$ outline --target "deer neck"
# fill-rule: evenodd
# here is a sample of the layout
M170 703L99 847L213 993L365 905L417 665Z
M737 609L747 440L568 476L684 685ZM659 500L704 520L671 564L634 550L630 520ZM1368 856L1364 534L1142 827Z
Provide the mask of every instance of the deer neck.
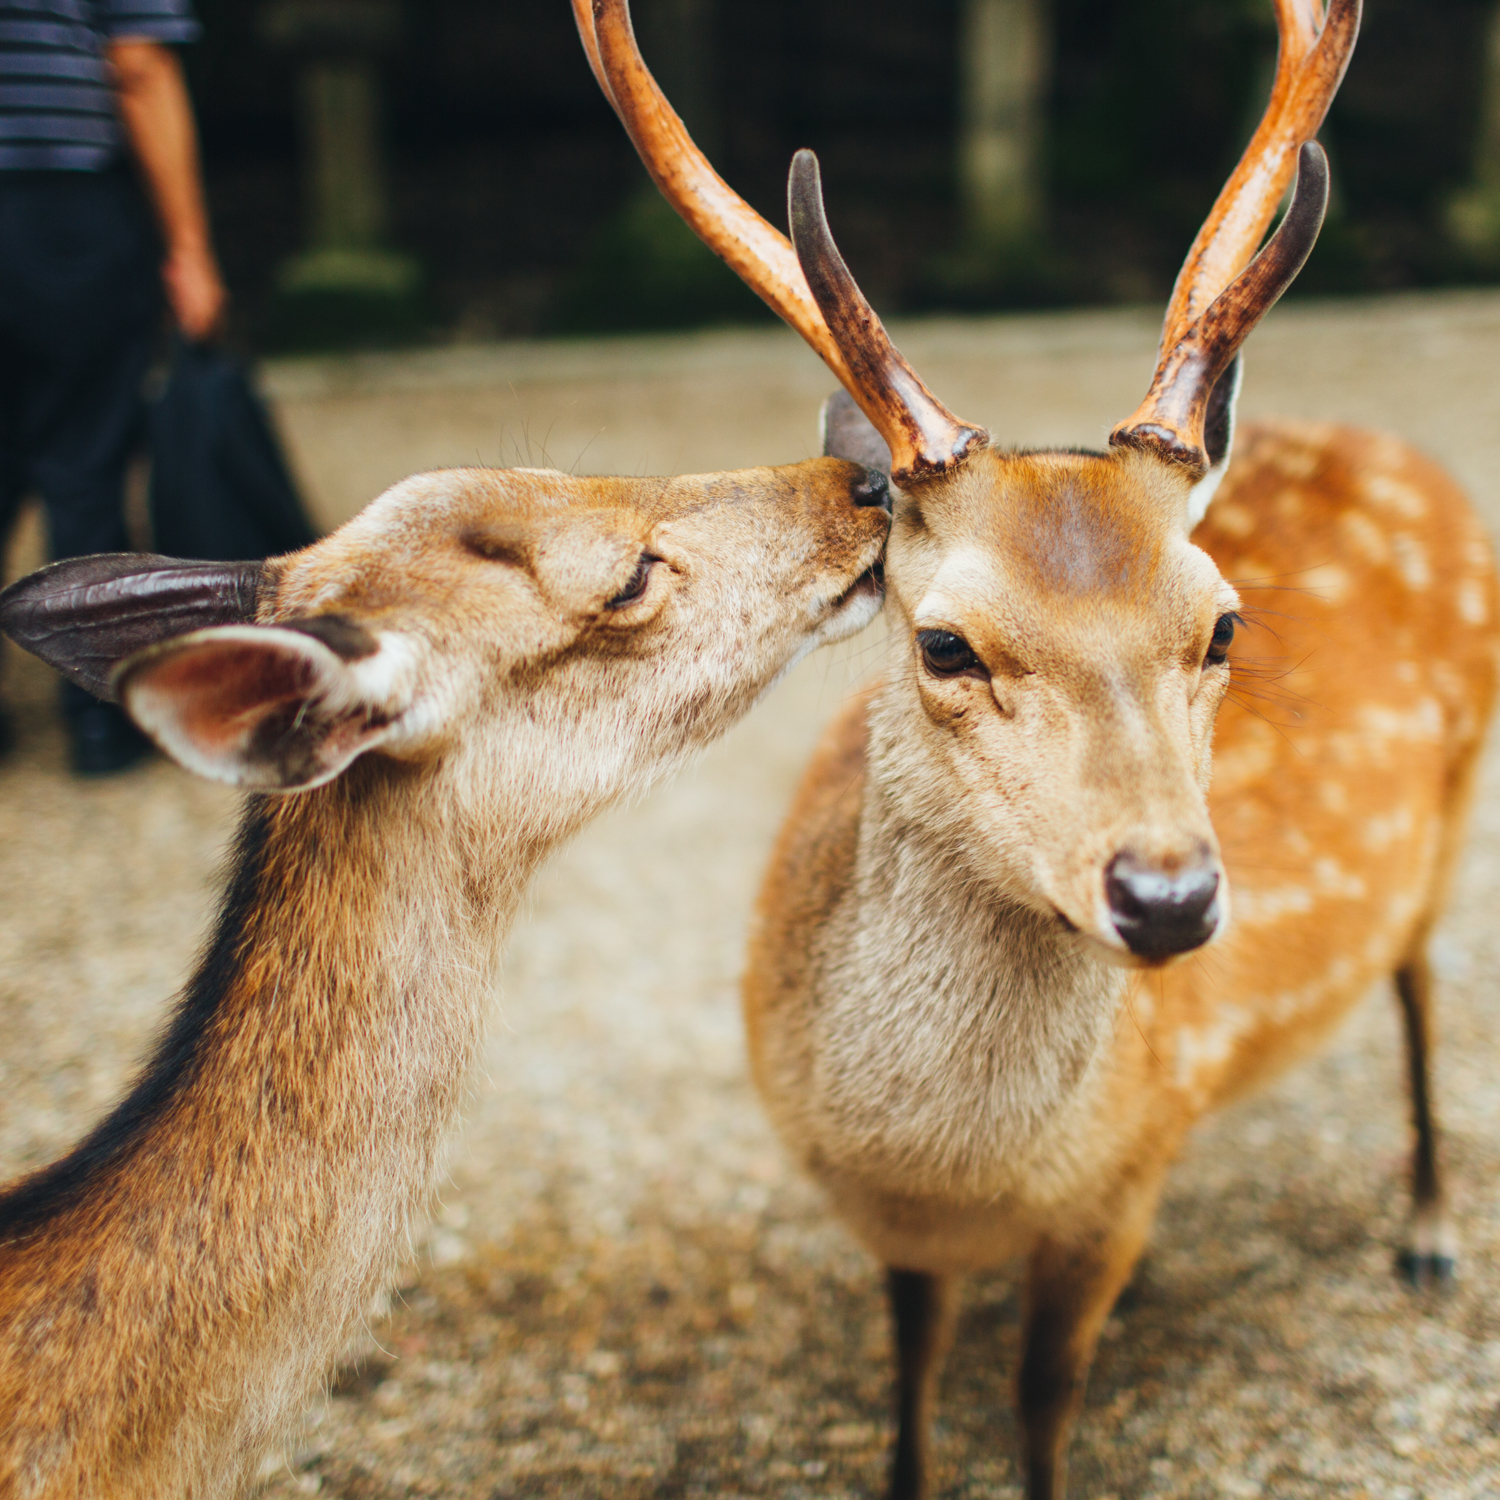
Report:
M1094 958L1065 928L1008 895L973 857L974 839L954 837L923 776L914 795L900 752L873 734L852 889L839 950L843 970L824 993L822 1068L842 1130L888 1179L895 1173L911 1191L940 1189L988 1195L1004 1190L1033 1162L1061 1149L1094 1100L1126 986L1126 974Z
M421 776L373 761L300 798L251 801L244 818L228 892L212 940L169 1029L136 1089L73 1154L0 1195L0 1409L28 1409L0 1439L0 1492L10 1466L55 1472L59 1493L90 1492L79 1475L109 1473L118 1456L84 1449L101 1434L132 1432L131 1459L110 1494L228 1492L320 1380L411 1243L483 1035L497 945L545 843L536 832L480 837L455 803ZM59 1443L60 1410L91 1413L76 1449ZM14 1337L30 1320L46 1320L44 1339Z

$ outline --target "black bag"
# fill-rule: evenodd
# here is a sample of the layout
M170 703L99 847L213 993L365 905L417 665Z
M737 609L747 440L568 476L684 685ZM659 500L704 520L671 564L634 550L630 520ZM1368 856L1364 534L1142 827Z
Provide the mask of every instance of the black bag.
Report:
M150 412L151 471L149 500L155 550L173 557L248 561L299 549L316 541L265 410L239 361L218 348L178 340L166 386Z

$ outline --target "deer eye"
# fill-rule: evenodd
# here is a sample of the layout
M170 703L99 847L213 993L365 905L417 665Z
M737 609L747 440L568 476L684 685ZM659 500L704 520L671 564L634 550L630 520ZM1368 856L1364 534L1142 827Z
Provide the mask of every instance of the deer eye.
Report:
M917 643L925 668L936 677L949 678L967 674L982 677L988 676L974 651L964 638L951 631L939 629L926 629L916 632Z
M657 559L643 552L629 581L621 592L606 601L605 609L616 610L639 600L646 592L649 582L651 569Z
M1231 613L1218 617L1206 655L1205 665L1217 665L1225 662L1234 636L1237 624L1242 623L1238 615Z

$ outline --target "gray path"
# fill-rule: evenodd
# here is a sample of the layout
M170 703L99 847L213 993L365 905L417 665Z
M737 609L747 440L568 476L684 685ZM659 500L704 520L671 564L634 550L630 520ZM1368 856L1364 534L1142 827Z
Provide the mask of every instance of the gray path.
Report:
M875 1495L887 1436L885 1332L875 1270L785 1167L745 1081L735 993L746 909L776 822L819 725L881 650L875 635L807 662L738 731L667 791L592 828L545 873L500 976L495 1030L439 1222L365 1365L348 1370L302 1444L268 1476L268 1494L514 1496ZM1175 1175L1142 1284L1109 1324L1074 1455L1076 1496L1500 1496L1500 1248L1500 1041L1491 1020L1500 935L1500 767L1491 762L1475 846L1438 951L1444 983L1441 1092L1466 1244L1463 1282L1448 1296L1412 1297L1388 1273L1404 1202L1405 1123L1392 1003L1374 996L1322 1058L1203 1129ZM119 1091L202 934L234 799L160 763L106 786L80 788L62 776L45 673L10 659L6 687L22 713L23 744L0 784L0 1172L39 1162L60 1149ZM772 332L564 347L520 347L277 367L267 378L323 519L334 522L410 469L445 463L543 461L599 472L659 472L805 457L828 376L794 339ZM1500 297L1463 295L1280 310L1253 343L1245 408L1388 425L1447 458L1500 529ZM1093 443L1137 401L1149 375L1155 316L1116 313L912 326L897 337L945 400L1017 442ZM1011 1282L1000 1276L972 1286L942 1405L941 1494L968 1499L1018 1496L1010 1405L1016 1307Z

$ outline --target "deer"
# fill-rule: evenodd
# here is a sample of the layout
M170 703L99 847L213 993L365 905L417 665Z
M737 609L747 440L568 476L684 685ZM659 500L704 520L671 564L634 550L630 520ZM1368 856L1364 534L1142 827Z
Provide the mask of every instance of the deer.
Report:
M896 509L885 562L890 640L884 667L827 728L785 819L757 900L742 991L752 1074L775 1129L842 1221L885 1268L894 1332L898 1419L888 1494L911 1500L931 1493L930 1419L964 1275L1021 1262L1024 1290L1017 1398L1029 1500L1062 1500L1067 1444L1100 1330L1146 1246L1165 1176L1194 1122L1308 1054L1373 985L1392 978L1404 1021L1414 1127L1413 1218L1398 1264L1418 1282L1452 1274L1457 1247L1446 1211L1431 1086L1432 978L1425 947L1452 877L1496 688L1500 609L1494 558L1479 519L1441 468L1393 437L1315 422L1277 421L1247 429L1231 466L1243 344L1310 254L1328 199L1327 160L1314 138L1350 59L1360 0L1274 0L1281 46L1268 109L1187 255L1171 297L1148 395L1099 451L1010 451L942 405L896 350L833 243L813 153L793 157L787 240L717 177L655 84L634 41L626 0L574 0L575 17L595 74L658 186L692 228L821 355L843 388L823 408L824 451L878 466L891 477ZM1294 176L1292 199L1274 234L1261 243Z
M607 806L649 788L733 724L800 654L860 629L880 608L880 563L889 520L887 480L849 461L820 457L784 467L669 478L581 478L543 469L441 471L406 479L307 550L259 563L213 564L114 554L54 564L0 592L0 629L94 693L116 699L159 747L188 770L247 790L223 898L200 961L133 1088L65 1157L0 1189L0 1497L218 1497L238 1491L290 1426L414 1244L485 1028L498 949L533 872L554 847Z

